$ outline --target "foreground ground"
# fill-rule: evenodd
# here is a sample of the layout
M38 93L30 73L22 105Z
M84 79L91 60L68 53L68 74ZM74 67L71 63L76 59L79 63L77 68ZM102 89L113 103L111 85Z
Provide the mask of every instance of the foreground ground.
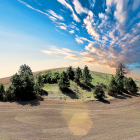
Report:
M40 99L40 101L36 100L32 101L14 103L16 102L0 102L0 140L16 140L20 139L39 140L49 139L54 140L58 139L59 140L65 139L72 140L76 139L85 140L121 140L125 139L129 140L138 140L140 137L140 97L132 96L126 99L115 99L107 101L102 102L96 101L83 102L79 101L74 102L57 100Z

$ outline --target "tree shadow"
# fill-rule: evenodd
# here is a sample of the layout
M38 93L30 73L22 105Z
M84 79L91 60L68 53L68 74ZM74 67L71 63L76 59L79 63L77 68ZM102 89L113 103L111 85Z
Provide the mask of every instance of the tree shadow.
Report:
M131 96L132 96L139 97L140 95L139 93L131 93L126 90L123 91L123 92L128 95ZM131 97L131 98L132 98L133 97Z
M68 96L72 99L78 99L77 94L70 89L68 88L61 90L64 95Z
M42 94L40 95L47 96L48 96L48 92L46 90L42 90Z
M26 106L24 105L36 106L40 105L40 101L44 101L44 97L43 99L40 95L37 99L26 101L14 101L19 105L21 105Z
M101 100L97 100L99 101L106 104L110 104L110 102L109 101L104 99L99 99Z
M86 90L90 92L90 90L91 92L93 88L94 90L94 86L90 83L86 85L87 84L79 83L79 86L84 90Z

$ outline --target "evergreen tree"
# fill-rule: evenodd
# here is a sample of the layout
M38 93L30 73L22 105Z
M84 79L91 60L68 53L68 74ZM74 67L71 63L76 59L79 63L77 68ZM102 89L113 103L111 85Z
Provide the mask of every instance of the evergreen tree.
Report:
M125 78L125 88L126 90L131 92L132 93L137 93L138 92L138 88L136 84L132 78L130 76L129 78Z
M74 76L75 74L73 69L72 66L68 67L67 72L67 73L70 80L74 80Z
M99 99L99 100L104 98L105 94L104 91L100 85L96 85L95 87L94 94L95 98Z
M82 72L80 68L78 67L75 72L75 78L74 76L75 80L74 80L78 85L80 82L81 77L82 79Z
M58 72L53 72L51 76L51 79L52 83L57 83L60 78L60 73Z
M2 99L2 97L5 91L4 92L4 87L2 83L0 83L0 99Z
M107 89L108 89L108 94L110 95L114 95L112 96L116 95L117 91L117 84L113 75L111 78L111 80Z
M33 75L32 71L30 67L28 65L24 64L25 65L21 65L19 71L18 72L20 75L28 71L29 74L32 75Z
M121 63L120 63L117 68L116 70L116 74L120 74L123 78L124 76L127 72L126 71L125 65L124 65Z
M83 80L85 84L89 84L92 80L92 78L90 72L90 71L86 65L85 65L82 76Z
M59 79L58 85L61 90L63 90L69 87L70 87L69 77L68 77L67 73L63 71L60 76L60 81Z
M122 94L122 93L124 89L123 79L121 75L118 73L115 75L115 80L117 84L117 92L118 94Z

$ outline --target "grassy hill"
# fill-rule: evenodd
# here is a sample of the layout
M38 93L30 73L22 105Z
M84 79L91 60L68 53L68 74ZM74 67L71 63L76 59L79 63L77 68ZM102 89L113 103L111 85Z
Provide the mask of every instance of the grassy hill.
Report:
M93 100L97 100L94 97L93 93L94 89L94 86L98 84L98 83L100 84L102 83L106 85L106 87L109 83L110 79L112 75L111 74L107 74L93 71L91 71L91 74L93 79L91 83L92 84L88 86L82 85L84 84L78 85L72 81L70 81L70 87L68 91L64 92L60 91L57 84L45 84L43 89L44 91L44 97L48 98L49 99L57 99L68 100L75 99L75 101L82 100L82 101ZM54 72L58 71L60 74L62 71L66 71L67 68L57 68L59 69L54 69L50 71ZM114 97L108 95L107 93L107 89L105 87L104 90L106 95L106 99L110 99ZM140 87L140 81L136 80L135 81L138 87ZM121 97L122 95L119 95L121 96L117 98L123 98L128 97L124 95L126 97ZM45 96L46 95L48 96Z

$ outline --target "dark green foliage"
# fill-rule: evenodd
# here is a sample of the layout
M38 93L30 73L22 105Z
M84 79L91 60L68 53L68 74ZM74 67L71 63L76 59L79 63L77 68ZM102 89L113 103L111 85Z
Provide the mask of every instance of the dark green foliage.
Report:
M74 79L75 77L74 81L78 84L80 83L80 79L82 78L82 72L80 68L78 67L75 72L75 76Z
M83 81L85 84L89 84L92 80L92 78L90 72L90 71L86 65L85 65L82 76L83 80Z
M136 84L132 78L130 76L129 78L125 78L124 81L125 88L126 90L131 92L132 93L137 93L138 92L138 88Z
M42 76L41 75L40 73L38 76L37 74L34 80L34 89L37 94L41 94L42 92L42 88L44 85L44 81Z
M113 96L117 94L117 84L114 77L112 75L111 80L107 89L108 89L108 94Z
M46 71L46 72L42 74L43 79L45 84L47 83L51 84L51 80L52 72L50 71Z
M104 98L105 96L105 95L104 91L100 85L96 85L95 87L94 94L95 98L99 99L100 100Z
M122 93L124 90L123 78L118 72L115 76L115 80L117 84L117 92L118 94L122 94Z
M3 95L3 100L15 100L15 94L12 86L10 85L6 90L4 94Z
M19 71L18 72L20 75L28 71L29 74L32 75L33 75L32 71L30 67L28 65L24 64L25 65L21 65Z
M125 65L124 65L121 63L120 63L117 68L116 70L116 74L120 74L123 78L124 76L127 72L126 71Z
M70 87L69 77L68 77L67 73L63 71L60 76L60 81L59 79L58 85L61 90L63 90L69 87Z
M53 83L57 83L60 78L60 73L58 72L53 72L51 76L51 82Z
M18 100L26 100L33 99L35 97L34 88L34 82L33 75L29 74L31 73L27 71L23 73L21 74L23 75L20 75L16 74L12 76L10 82L11 80L11 85L12 91L15 95L15 99Z
M2 83L0 83L0 99L2 99L3 95L5 91L4 92L4 87Z
M75 74L73 69L72 66L68 67L67 72L67 73L70 80L74 80L74 78Z

